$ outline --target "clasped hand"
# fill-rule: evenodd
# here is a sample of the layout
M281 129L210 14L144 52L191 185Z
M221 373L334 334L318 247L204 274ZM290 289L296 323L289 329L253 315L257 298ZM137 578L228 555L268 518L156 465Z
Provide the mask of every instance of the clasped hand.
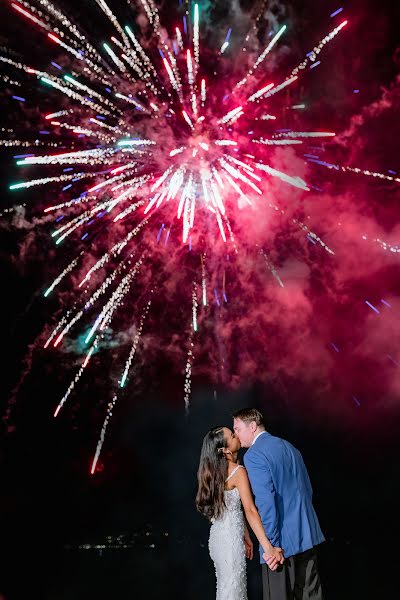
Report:
M277 547L273 547L268 553L263 553L263 558L271 570L275 571L279 565L283 564L284 560L284 556L282 548Z

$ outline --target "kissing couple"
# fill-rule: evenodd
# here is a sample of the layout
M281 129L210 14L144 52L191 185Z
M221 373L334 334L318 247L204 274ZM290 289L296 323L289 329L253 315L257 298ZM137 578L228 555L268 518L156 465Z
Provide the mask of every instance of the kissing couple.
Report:
M322 600L322 590L317 565L316 546L325 541L312 502L312 489L307 470L300 452L286 440L274 436L266 431L262 414L256 408L245 408L234 414L233 431L227 427L214 427L204 436L198 471L198 488L195 507L210 521L209 552L215 566L217 586L216 600L247 600L246 558L253 559L253 546L246 522L250 525L260 545L260 561L262 566L263 600ZM238 452L241 447L248 449L244 456L245 467L238 464Z

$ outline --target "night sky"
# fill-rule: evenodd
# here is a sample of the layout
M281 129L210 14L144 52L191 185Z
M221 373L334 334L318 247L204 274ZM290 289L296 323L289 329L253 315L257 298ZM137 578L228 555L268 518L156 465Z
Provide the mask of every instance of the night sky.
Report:
M286 23L289 32L257 81L286 75L343 18L350 20L343 33L322 52L319 68L307 72L298 87L272 103L283 129L336 131L335 142L308 142L302 151L275 147L267 154L273 167L304 178L312 189L306 194L275 179L268 180L266 196L286 212L271 218L271 210L234 210L231 216L240 251L225 261L225 246L206 222L193 237L193 252L182 246L179 227L171 230L170 246L154 243L163 217L144 232L140 244L152 251L128 305L123 306L91 369L80 381L57 420L52 415L82 360L83 342L90 320L58 350L44 350L42 345L65 310L79 300L74 285L98 256L119 238L123 229L102 227L56 249L50 237L56 216L43 216L43 208L61 200L63 184L10 193L9 185L32 176L16 167L13 157L30 149L0 148L0 213L3 324L0 525L1 536L0 589L8 600L31 598L54 600L147 598L213 599L215 574L207 551L208 525L195 511L196 473L202 436L214 424L231 425L234 410L252 405L264 412L268 431L289 440L302 451L313 484L315 505L327 540L320 552L322 579L328 600L396 598L397 588L395 562L399 485L398 451L400 392L400 253L383 248L381 241L400 250L400 183L325 168L305 159L304 154L318 153L320 160L386 174L400 173L400 42L398 32L400 9L388 0L347 0L339 17L329 17L341 3L294 0L269 3L251 41L249 54L256 58L268 42L268 32ZM210 88L210 107L218 112L218 101L231 87L244 63L236 59L259 2L199 2L202 19L200 44ZM1 62L0 139L34 139L43 124L42 115L68 106L68 102ZM0 7L0 54L44 70L55 60L67 73L74 67L67 57L4 1ZM206 251L210 290L209 311L199 312L199 331L195 342L189 415L185 415L184 386L191 313L191 288L201 253ZM156 290L126 387L120 392L95 474L90 476L90 466L107 409L129 350L131 337L152 286ZM97 46L115 33L94 2L58 3ZM78 253L85 250L88 257L54 295L44 301L43 291ZM164 2L160 9L160 20L170 35L182 13L179 3ZM143 15L119 0L109 2L119 19L143 26ZM260 570L255 558L249 566L249 600L261 598ZM331 255L293 223L293 218L305 222L335 253ZM153 134L168 147L172 134L180 142L185 134L156 125ZM281 288L260 257L260 247L267 252L285 286ZM232 27L230 54L215 59L228 27ZM228 303L218 306L212 288L221 296L223 272ZM286 107L302 101L310 108L300 114ZM69 144L72 137L58 132L51 138ZM2 211L22 202L27 206L8 213ZM42 176L46 168L35 167L34 178ZM13 94L26 97L25 104L12 98ZM152 126L142 125L148 136Z

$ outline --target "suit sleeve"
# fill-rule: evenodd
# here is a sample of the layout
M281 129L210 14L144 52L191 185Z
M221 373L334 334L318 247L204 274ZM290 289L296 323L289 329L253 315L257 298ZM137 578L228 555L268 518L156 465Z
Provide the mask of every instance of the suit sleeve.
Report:
M307 469L304 465L305 478L307 483L308 489L311 498L313 495L313 490L309 475ZM302 463L304 464L304 462Z
M273 546L280 546L279 531L279 516L276 504L276 494L269 466L267 462L263 457L249 452L245 455L244 460L253 493L255 497L255 503L259 512L267 537Z
M305 484L308 492L311 498L313 495L313 491L312 486L308 472L308 471L304 462L304 460L300 452L298 451L299 458L302 469L302 473Z

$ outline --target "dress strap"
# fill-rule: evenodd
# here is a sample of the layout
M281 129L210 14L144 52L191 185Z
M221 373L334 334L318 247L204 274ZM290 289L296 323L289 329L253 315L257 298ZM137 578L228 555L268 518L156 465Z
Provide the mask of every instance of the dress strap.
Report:
M226 478L226 482L230 480L240 467L241 468L245 468L241 465L237 465L230 475Z

